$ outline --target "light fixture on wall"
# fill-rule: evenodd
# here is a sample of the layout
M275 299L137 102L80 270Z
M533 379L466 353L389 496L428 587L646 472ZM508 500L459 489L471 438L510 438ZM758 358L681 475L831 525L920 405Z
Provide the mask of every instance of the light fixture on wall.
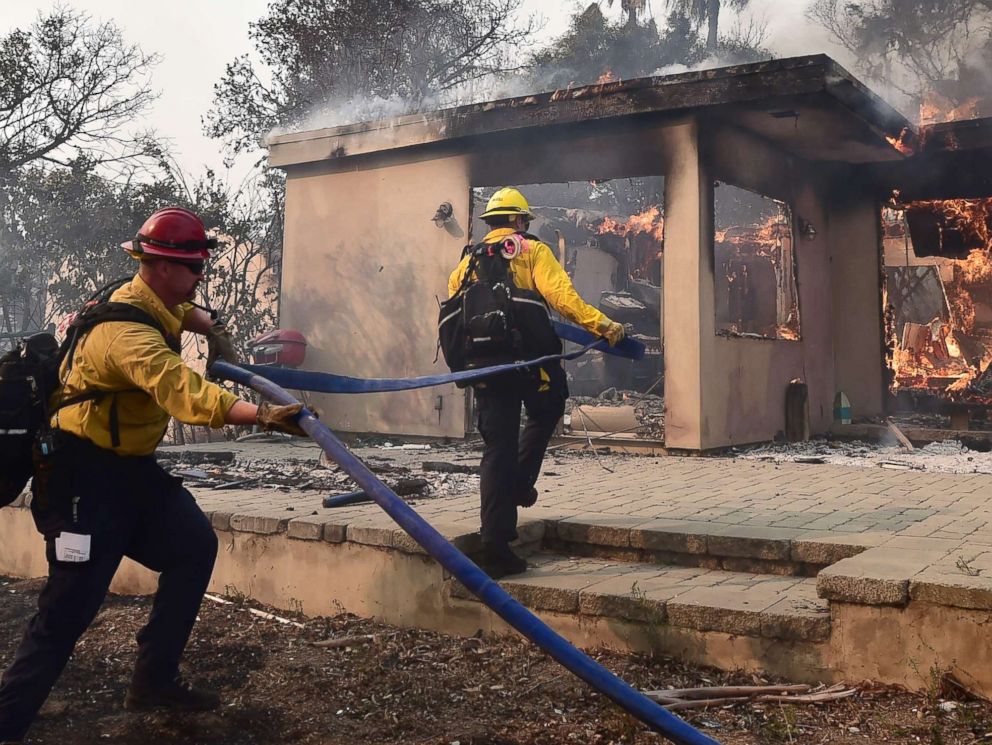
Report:
M799 231L802 237L806 240L811 241L815 239L817 235L817 232L814 226L808 220L800 220L799 225Z
M438 228L442 228L453 218L453 208L450 202L442 202L431 219Z

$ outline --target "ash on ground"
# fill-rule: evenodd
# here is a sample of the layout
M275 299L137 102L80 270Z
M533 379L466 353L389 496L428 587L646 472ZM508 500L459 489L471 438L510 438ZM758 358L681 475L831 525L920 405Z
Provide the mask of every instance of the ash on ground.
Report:
M360 488L312 442L275 436L246 442L231 442L160 447L156 454L162 465L192 486L208 489L278 489L282 491L317 492L332 495L356 491ZM479 484L478 468L479 454L464 444L446 445L411 443L375 438L382 441L361 442L350 448L372 472L399 494L419 498L437 498L478 492Z
M898 445L863 441L845 441L818 439L799 443L774 443L741 450L733 449L727 452L726 456L740 459L778 462L815 463L898 470L910 470L938 473L973 473L992 474L992 453L973 450L956 440L947 440L928 444L909 451Z

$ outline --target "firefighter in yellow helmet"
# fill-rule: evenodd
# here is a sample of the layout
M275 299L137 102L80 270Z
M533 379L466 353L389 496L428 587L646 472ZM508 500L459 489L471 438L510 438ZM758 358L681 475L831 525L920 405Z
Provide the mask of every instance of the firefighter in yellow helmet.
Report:
M300 406L256 405L222 389L185 365L179 342L182 330L206 335L213 351L233 362L230 340L211 314L190 304L214 246L197 214L174 206L154 213L122 247L141 262L136 276L113 293L110 304L100 303L85 310L74 324L76 340L60 370L63 390L53 398L52 430L32 484L32 512L38 529L45 536L49 573L36 613L0 682L0 742L20 742L70 656L76 642L98 612L120 561L126 556L161 574L149 621L137 635L138 655L123 706L128 710L165 709L200 712L220 705L217 693L191 686L180 677L179 663L212 572L217 549L217 534L189 491L157 463L154 453L172 417L194 425L259 424L266 429L304 435L297 422ZM83 324L105 310L102 322Z
M478 427L485 444L481 464L481 532L483 549L479 564L494 578L526 571L526 561L513 552L508 543L516 539L517 507L531 507L537 499L536 483L548 443L564 411L568 391L565 373L560 360L524 372L489 378L475 385ZM527 231L534 216L524 195L515 188L506 187L494 192L481 216L490 229L481 244L466 254L448 280L449 297L454 297L473 276L466 277L476 249L508 257L509 277L518 289L535 292L549 307L579 326L605 337L612 347L623 338L625 329L579 297L568 276L549 247ZM530 324L551 326L546 311L530 317ZM560 340L551 331L555 348L537 347L540 354L561 352ZM527 424L520 433L521 403L527 412ZM534 329L546 337L547 329Z

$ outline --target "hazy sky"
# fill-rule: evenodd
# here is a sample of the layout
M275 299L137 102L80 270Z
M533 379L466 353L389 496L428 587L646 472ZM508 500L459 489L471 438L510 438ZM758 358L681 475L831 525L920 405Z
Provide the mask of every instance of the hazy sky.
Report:
M172 0L168 2L149 2L141 0L66 0L66 5L84 10L95 20L113 20L123 31L127 40L139 44L146 53L158 53L162 60L154 70L153 86L160 94L152 112L139 128L153 127L170 140L179 161L188 171L199 173L205 164L223 171L220 144L202 135L201 116L212 104L213 85L221 76L227 63L252 49L248 36L248 23L264 15L269 0ZM780 56L787 56L837 50L829 48L822 32L805 20L804 12L809 0L752 0L753 14L768 24L768 43ZM577 7L586 5L589 0L554 2L547 0L523 0L527 12L543 15L546 21L544 35L550 38L565 29L571 12ZM29 25L40 11L49 11L53 3L30 0L0 0L0 34ZM652 0L655 15L662 16L662 0ZM611 13L618 16L620 1L616 1Z

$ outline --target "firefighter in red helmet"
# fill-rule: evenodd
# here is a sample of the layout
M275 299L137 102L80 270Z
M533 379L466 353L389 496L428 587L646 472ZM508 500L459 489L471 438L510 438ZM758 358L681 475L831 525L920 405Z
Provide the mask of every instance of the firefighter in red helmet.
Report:
M97 613L124 555L161 574L149 622L138 634L138 657L124 704L128 710L164 709L200 711L218 707L219 694L190 685L180 677L179 663L212 572L217 546L216 534L188 490L158 464L153 455L172 417L192 425L256 424L266 429L304 435L296 421L301 406L257 406L224 390L189 368L180 356L182 330L207 335L213 355L236 361L227 331L210 313L191 304L216 240L208 236L201 218L187 209L172 207L153 213L123 248L140 261L138 273L109 299L136 319L101 322L83 332L60 370L64 386L52 420L54 450L35 471L32 506L35 521L46 540L49 575L37 611L0 683L0 742L21 742L67 661L76 642Z

